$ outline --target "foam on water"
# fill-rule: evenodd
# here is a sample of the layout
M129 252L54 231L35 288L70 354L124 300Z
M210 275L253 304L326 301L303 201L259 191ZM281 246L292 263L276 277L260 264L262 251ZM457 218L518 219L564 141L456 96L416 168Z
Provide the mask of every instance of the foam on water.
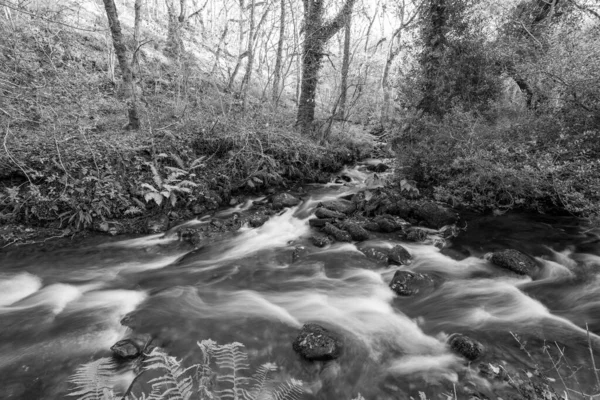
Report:
M62 312L69 303L81 297L82 291L75 286L66 284L58 283L44 287L30 296L23 299L13 304L9 307L0 308L0 313L14 311L43 306L45 308L49 309L52 313L56 315Z
M42 279L29 273L21 273L19 274L10 276L0 275L0 307L10 305L29 296L39 290L42 286Z

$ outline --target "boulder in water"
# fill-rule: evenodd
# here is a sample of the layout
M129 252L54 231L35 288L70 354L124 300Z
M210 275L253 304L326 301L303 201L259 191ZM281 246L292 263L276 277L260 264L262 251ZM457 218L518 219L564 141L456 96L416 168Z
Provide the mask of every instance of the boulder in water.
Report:
M412 258L411 254L402 246L398 245L392 248L388 255L388 263L395 265L405 265L410 263Z
M380 262L387 262L388 258L388 252L383 249L380 249L372 247L359 247L358 250L362 252L368 259Z
M400 218L396 218L390 215L386 214L375 217L373 221L378 225L378 232L390 233L401 231L410 225L407 222Z
M377 164L368 165L366 169L372 172L380 173L384 172L390 168L389 166L383 163L379 163Z
M369 240L371 236L366 230L357 223L348 221L338 226L349 233L353 241L362 241Z
M321 206L329 210L330 210L345 214L350 214L356 211L356 205L352 201L341 199L336 200L326 201L320 203L320 207Z
M134 337L130 338L121 340L116 343L110 348L114 356L121 359L131 359L136 358L140 356L144 350L145 346L152 340L148 337Z
M493 264L501 268L506 269L521 275L526 275L532 272L532 270L536 267L536 263L528 256L514 249L509 249L496 252L490 254L486 254L485 258Z
M349 233L336 227L330 223L326 223L324 227L322 229L323 232L329 235L335 239L336 241L343 242L351 242L352 238Z
M292 207L298 205L301 200L288 193L281 193L272 197L271 201L274 209L278 210L282 209L286 207Z
M485 350L483 345L477 341L465 335L455 334L450 337L449 342L450 348L455 352L461 355L470 361L474 361L482 356Z
M299 334L293 342L293 349L307 360L322 361L332 360L337 358L341 355L342 347L342 342L328 330L321 326L316 324L308 323L303 326Z
M428 236L427 232L423 229L417 228L413 228L408 232L407 237L406 235L407 240L415 242L422 242L426 240Z
M397 295L406 297L414 295L426 290L434 287L434 281L430 276L423 274L402 270L400 270L395 273L389 286Z
M321 234L315 234L311 236L311 240L314 246L322 248L332 243L331 237L330 239L329 236Z
M315 214L317 218L322 219L344 219L347 217L344 213L331 210L328 209L323 207L319 207L316 211Z
M327 219L311 218L313 219L309 219L309 225L312 227L322 228L323 227L328 223L331 223L335 221L332 219Z
M453 225L458 219L457 214L452 210L433 202L426 202L418 206L414 211L415 215L424 221L429 228L439 229L446 225Z
M257 228L263 225L269 220L269 216L264 214L253 214L248 218L248 222L249 226L253 228Z

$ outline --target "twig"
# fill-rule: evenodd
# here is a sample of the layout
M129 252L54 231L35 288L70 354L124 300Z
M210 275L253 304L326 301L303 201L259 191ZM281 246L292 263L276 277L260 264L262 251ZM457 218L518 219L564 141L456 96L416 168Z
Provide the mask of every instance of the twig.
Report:
M7 143L7 138L10 132L9 128L9 124L7 124L6 129L6 131L3 142L3 146L7 155L15 165L17 165L19 168L25 175L31 186L33 186L33 184L29 176L26 172L24 168L14 159L8 150Z
M600 387L600 378L598 374L598 370L597 370L593 352L591 344L591 340L590 335L588 324L586 322L586 331L588 344L588 348L589 350L593 368L594 369L594 373L598 387Z

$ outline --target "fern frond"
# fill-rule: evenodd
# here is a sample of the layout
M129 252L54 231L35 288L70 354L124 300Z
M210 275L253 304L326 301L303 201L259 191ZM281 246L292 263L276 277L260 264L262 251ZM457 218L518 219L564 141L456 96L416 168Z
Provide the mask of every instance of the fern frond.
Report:
M228 373L218 376L217 381L231 386L230 388L219 391L223 399L241 400L252 399L245 388L249 382L249 378L239 374L249 369L248 359L243 344L236 342L228 344L214 347L212 351L218 366L222 369L228 370Z
M255 373L252 378L253 383L252 388L250 393L252 400L258 400L263 398L264 396L266 386L269 380L269 373L277 371L278 368L276 364L272 363L265 363L259 367Z
M76 396L78 400L108 400L114 398L112 391L115 381L115 375L114 373L116 365L111 358L101 358L95 361L81 365L69 379L69 382L75 385L75 389L68 394L70 396Z
M279 387L277 391L274 392L272 398L275 400L300 400L303 393L303 387L302 389L303 382L295 379L291 379Z
M160 400L164 399L179 400L189 400L193 393L193 381L187 372L196 366L184 369L176 358L168 355L160 349L156 348L149 355L145 362L145 368L149 370L164 370L166 374L148 381L153 386L148 400Z

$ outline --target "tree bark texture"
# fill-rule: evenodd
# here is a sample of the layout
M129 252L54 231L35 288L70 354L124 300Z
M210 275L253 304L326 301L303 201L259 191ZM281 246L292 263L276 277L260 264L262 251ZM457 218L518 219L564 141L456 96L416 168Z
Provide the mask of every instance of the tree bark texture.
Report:
M339 107L339 118L345 121L346 117L347 91L348 87L348 77L350 62L350 53L351 31L351 15L348 15L345 30L344 39L343 54L343 58L341 72L341 89Z
M342 8L333 20L326 24L323 23L324 9L324 0L303 0L304 10L304 23L305 37L302 56L302 77L300 98L297 117L297 122L303 134L308 134L312 131L315 113L315 107L316 93L318 82L318 75L324 54L323 52L325 44L344 26L356 0L346 0Z
M279 84L281 80L282 64L283 52L283 48L285 37L285 23L286 17L285 0L281 0L280 30L277 50L276 57L276 61L274 69L274 77L272 95L272 101L275 107L277 107L279 96Z
M445 29L447 17L446 0L429 0L429 4L426 11L425 20L422 32L422 35L425 48L421 57L421 64L424 70L424 80L423 89L424 95L417 107L424 112L430 114L440 115L442 111L436 91L439 75L440 77L441 62L444 52L446 46Z
M103 0L107 16L116 54L122 74L124 91L127 95L128 115L129 122L126 128L136 130L140 128L140 121L137 108L136 89L132 71L129 61L129 53L126 44L125 46L116 6L113 0Z

